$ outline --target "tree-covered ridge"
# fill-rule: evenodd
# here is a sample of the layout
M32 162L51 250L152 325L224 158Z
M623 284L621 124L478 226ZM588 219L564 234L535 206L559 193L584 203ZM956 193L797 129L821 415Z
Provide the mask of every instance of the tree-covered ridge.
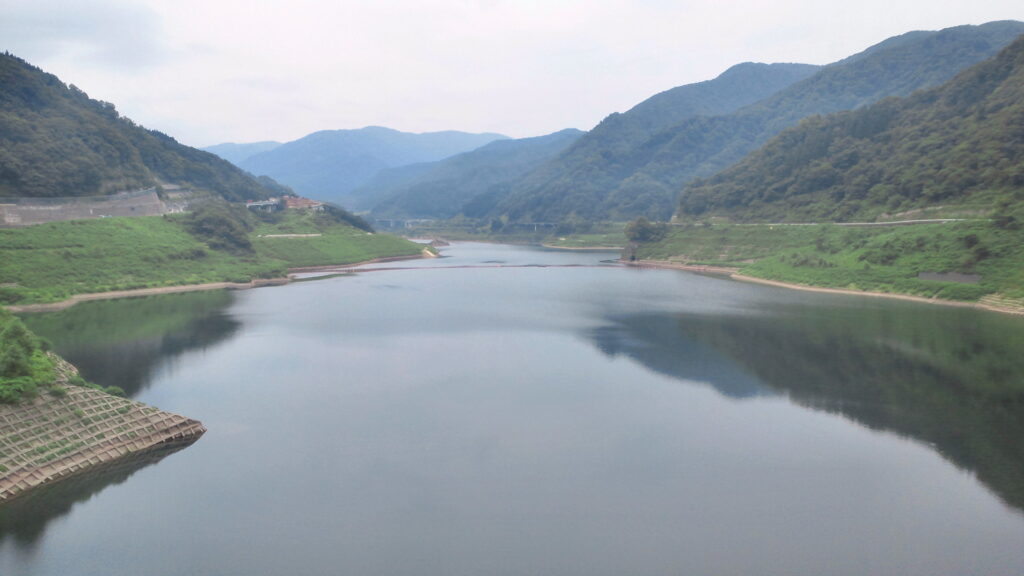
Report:
M811 119L782 134L735 167L684 190L680 205L681 216L725 215L740 220L863 220L935 206L962 206L987 213L1000 208L1002 226L1014 225L1012 210L1020 211L1024 197L1024 38L1020 38L994 58L970 68L945 85L902 99L889 99L864 109Z
M634 142L627 138L624 147L613 155L594 149L591 154L579 153L572 170L549 163L522 181L498 210L514 220L556 221L571 213L593 219L646 217L664 219L672 213L680 187L696 178L710 176L736 162L780 132L805 117L860 107L890 96L904 96L916 90L942 84L967 67L991 57L1024 31L1024 22L995 22L979 26L962 26L935 32L913 32L885 41L861 53L832 64L737 111L719 115L694 115ZM586 138L565 154L574 153L592 139Z
M391 187L382 186L375 190L366 190L377 198L372 211L375 217L450 218L468 210L471 216L479 216L485 210L480 207L493 205L493 201L513 182L531 170L564 150L584 134L576 129L567 129L552 134L531 138L498 140L474 150L453 156L432 164L428 170L420 174L410 170L412 177Z
M145 129L119 114L113 104L92 99L84 92L10 54L0 54L0 197L68 197L98 195L151 186L161 182L188 185L214 192L230 200L266 197L271 193L252 177L215 155L182 145L166 134Z
M651 97L624 113L612 113L561 155L542 165L515 184L499 210L514 219L558 220L571 213L617 216L599 205L601 197L640 166L645 153L643 145L653 134L688 118L703 115L727 114L761 99L814 73L819 67L805 64L772 64L747 63L734 66L715 79L677 87ZM641 214L650 211L650 217L663 212L672 204L672 196L667 193L657 198L637 200L638 207L620 206L625 215Z

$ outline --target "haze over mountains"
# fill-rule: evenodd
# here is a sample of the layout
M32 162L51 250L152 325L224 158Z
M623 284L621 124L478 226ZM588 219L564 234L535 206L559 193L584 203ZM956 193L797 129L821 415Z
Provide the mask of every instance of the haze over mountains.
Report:
M1001 218L1024 205L1024 36L991 59L969 68L944 85L901 99L888 99L858 110L810 119L786 131L736 165L683 191L679 211L683 217L718 215L740 220L799 221L872 220L885 212L899 213L931 206L962 206L988 212L1002 205Z
M301 194L322 200L348 204L349 193L383 169L410 164L435 161L456 154L477 148L495 140L508 138L499 134L473 134L456 131L447 131L417 134L403 132L383 127L372 126L354 130L324 130L247 157L238 163L240 167L255 174L266 174L289 185Z
M784 129L809 116L859 107L889 96L906 96L915 90L940 85L965 68L992 56L1024 32L1024 22L996 22L978 26L962 26L935 32L912 32L883 42L849 58L836 62L760 101L727 115L712 116L696 114L633 145L617 146L617 141L625 130L611 128L595 129L565 154L521 180L491 214L519 221L559 221L573 213L588 219L626 219L641 215L664 220L671 215L680 188L691 179L710 175L734 163ZM613 116L604 122L613 125L622 121Z
M111 104L89 99L84 93L8 54L0 59L0 196L62 196L103 194L168 182L208 189L234 201L281 193L275 181L246 174L269 175L304 195L341 204L388 218L448 218L461 215L473 219L557 223L567 219L626 220L640 215L666 220L677 207L680 191L697 178L708 178L736 163L786 129L803 122L816 127L814 116L863 108L891 96L907 96L917 90L939 86L964 69L988 59L1024 32L1024 22L1003 21L931 32L911 32L887 40L828 66L746 63L733 66L715 79L670 89L641 102L625 113L613 113L588 133L568 129L545 136L512 140L499 134L475 134L453 131L413 134L382 127L320 131L289 143L265 142L219 145L206 148L237 164L242 170L205 152L182 146L166 135L140 127L119 115ZM683 206L688 212L730 211L774 162L774 179L785 166L791 184L772 184L784 198L796 198L814 186L845 198L841 212L827 212L831 217L916 207L925 203L892 181L874 181L869 188L849 182L846 174L827 176L826 163L837 173L854 164L848 157L812 155L819 165L814 178L796 168L797 160L776 150L757 155L758 171L747 161L742 172L729 172L693 188ZM867 146L857 128L854 135L831 135L829 155L842 148ZM929 176L961 190L975 185L967 176L943 173ZM993 125L980 124L977 146L986 147ZM891 128L876 110L867 122ZM897 200L875 185L896 187ZM933 185L926 196L948 198ZM892 148L888 155L904 157L907 151ZM861 198L857 208L849 198Z
M407 143L427 143L427 135L408 135L381 128L320 132L239 161L239 165L255 174L269 174L306 194L389 217L466 217L527 222L559 222L571 217L595 220L627 220L640 215L664 220L674 212L681 188L696 178L708 177L735 163L785 129L811 116L859 108L891 96L906 96L919 89L938 86L966 68L992 56L1024 32L1024 22L1003 21L977 26L961 26L938 31L915 31L891 38L828 66L744 63L734 66L713 80L673 88L645 100L624 113L613 113L592 130L557 149L549 142L544 156L533 152L528 162L517 144L496 148L437 167L422 164L474 149L472 137L497 139L498 135L443 134L462 137L456 147L429 142L432 159L422 147L411 154L398 148ZM480 178L482 167L501 178ZM502 149L512 155L501 159Z
M239 165L250 157L260 153L269 151L281 145L281 142L271 141L262 141L264 142L244 143L225 143L202 148L202 150L215 154L235 165Z
M631 175L650 151L649 139L667 128L692 117L727 114L763 99L817 72L820 67L806 64L774 64L744 63L732 67L714 79L674 88L651 97L624 113L612 113L563 154L528 175L509 190L509 198L502 201L493 215L509 214L510 219L528 219L540 221L559 221L570 213L590 217L599 215L618 216L602 205L601 197ZM621 201L621 208L628 214L647 213L651 216L671 212L674 196L666 191L656 191L654 196L647 190Z
M432 218L450 218L462 213L471 214L487 212L490 208L489 199L501 197L513 182L561 152L578 140L585 133L575 129L567 129L552 134L531 138L499 140L472 151L456 155L428 165L412 165L422 170L397 168L380 172L377 177L364 185L357 209L371 208L375 217Z

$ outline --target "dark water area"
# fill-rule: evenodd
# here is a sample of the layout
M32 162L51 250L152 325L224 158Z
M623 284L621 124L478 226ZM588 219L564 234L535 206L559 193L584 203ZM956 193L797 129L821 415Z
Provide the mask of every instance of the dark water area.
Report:
M27 326L37 334L51 341L56 352L76 366L87 380L105 386L119 386L131 397L140 394L170 361L190 350L202 350L230 337L241 325L225 313L233 301L233 293L228 291L208 291L119 300L89 302L53 314L29 314L22 317Z
M928 574L1022 574L1024 564L1024 320L976 310L785 290L666 270L634 270L605 265L608 254L556 252L509 246L458 244L444 250L447 258L402 263L403 270L384 270L238 293L202 293L80 305L60 313L25 318L93 381L126 388L136 399L202 420L210 430L198 443L178 453L0 510L0 574L254 574Z

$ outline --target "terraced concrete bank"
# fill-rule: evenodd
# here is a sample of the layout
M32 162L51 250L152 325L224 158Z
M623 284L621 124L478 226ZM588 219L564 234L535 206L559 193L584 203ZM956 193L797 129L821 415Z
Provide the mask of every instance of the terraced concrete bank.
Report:
M0 503L16 498L29 490L149 452L194 443L207 429L199 422L179 415L168 413L135 401L110 395L94 389L70 386L62 397L44 393L35 399L15 406L0 405Z

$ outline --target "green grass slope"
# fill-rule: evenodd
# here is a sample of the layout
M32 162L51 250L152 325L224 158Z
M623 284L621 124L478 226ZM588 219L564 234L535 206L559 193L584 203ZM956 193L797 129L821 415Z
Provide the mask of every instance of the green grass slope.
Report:
M960 222L956 223L874 227L747 225L708 225L675 226L663 241L639 245L636 255L639 259L675 261L681 263L724 265L738 267L743 274L764 279L824 287L905 294L975 302L991 294L1018 300L1024 299L1024 231L999 228L988 222ZM920 274L955 273L979 276L977 284L923 279Z
M417 255L422 247L403 239L366 232L338 222L333 218L301 211L290 211L267 221L250 216L231 230L242 237L236 242L228 242L219 237L196 230L190 216L127 218L70 221L16 229L0 229L0 304L22 304L60 301L75 294L227 281L247 282L255 278L282 277L290 267L352 263L380 257ZM262 234L321 234L310 238L265 238Z

